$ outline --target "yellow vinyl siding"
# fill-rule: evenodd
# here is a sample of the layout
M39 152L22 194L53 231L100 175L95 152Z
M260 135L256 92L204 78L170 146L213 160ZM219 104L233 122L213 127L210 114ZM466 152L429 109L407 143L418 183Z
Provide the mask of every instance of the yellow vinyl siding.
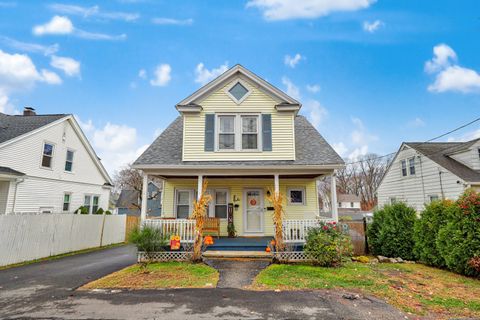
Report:
M275 106L280 101L276 101L257 87L254 86L244 78L241 78L251 92L249 96L240 104L235 103L224 90L238 79L234 79L223 87L218 89L198 103L203 107L203 111L198 114L185 114L183 119L184 123L183 160L188 161L242 160L295 160L294 139L294 112L286 112L280 113L276 111ZM267 113L272 115L272 151L265 152L261 151L251 152L245 152L241 151L237 152L204 152L205 127L205 113L230 113L228 112L243 113Z
M239 236L244 234L243 224L244 220L243 195L245 189L254 188L259 188L264 190L264 197L269 187L273 190L273 179L213 179L209 180L208 189L229 189L229 203L238 204L239 208L233 212L235 228ZM286 198L284 206L286 215L285 219L307 219L312 218L319 212L315 180L313 179L280 179L280 192L286 196L288 187L299 188L305 188L305 205L289 205ZM165 187L163 197L163 203L162 207L163 217L175 217L175 189L187 189L196 190L197 186L197 180L193 179L173 179L165 181ZM274 230L271 216L273 211L264 210L264 235L274 235ZM221 235L227 235L227 224L226 219L222 219L221 224ZM272 206L265 199L264 207ZM236 202L233 201L235 195L240 200Z

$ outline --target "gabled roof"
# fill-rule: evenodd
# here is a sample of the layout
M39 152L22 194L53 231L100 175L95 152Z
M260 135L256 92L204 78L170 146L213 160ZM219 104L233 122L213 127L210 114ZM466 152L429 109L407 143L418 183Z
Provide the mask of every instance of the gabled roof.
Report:
M46 125L61 119L70 116L67 114L36 115L29 116L15 115L9 115L0 113L0 144L7 141L40 128Z
M116 207L119 208L131 208L133 204L138 205L139 203L139 192L136 190L121 190L121 192L118 199L116 203Z
M427 143L415 142L405 142L404 144L414 149L457 176L467 182L480 182L480 171L474 170L449 156L450 154L460 152L457 150L468 150L478 139L466 142L431 142Z
M183 133L183 124L182 117L177 117L149 147L134 163L134 167L141 168L144 166L152 166L167 167L174 166L178 167L191 165L202 166L210 166L227 165L247 167L252 166L300 165L310 165L314 166L331 165L343 165L344 161L333 149L310 123L304 116L298 115L295 119L295 140L296 160L233 161L182 161Z
M17 176L21 176L25 175L25 174L16 170L12 169L8 167L4 167L0 166L0 174L10 175Z
M186 98L179 102L176 106L178 110L184 112L189 108L191 109L201 107L197 104L200 100L211 92L217 89L228 82L233 76L241 75L247 78L248 80L257 85L264 91L278 100L279 104L278 103L279 108L284 109L288 106L297 108L297 110L302 106L299 102L257 75L239 64L237 64L207 84L202 87Z

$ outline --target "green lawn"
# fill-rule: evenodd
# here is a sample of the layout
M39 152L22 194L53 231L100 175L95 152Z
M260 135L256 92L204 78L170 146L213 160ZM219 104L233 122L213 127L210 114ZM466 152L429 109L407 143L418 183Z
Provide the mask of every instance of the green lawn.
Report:
M419 315L431 316L435 318L464 317L480 317L480 280L469 278L446 271L418 264L374 264L348 263L342 268L325 268L306 265L272 265L258 275L253 286L254 289L277 289L286 290L343 288L347 290L370 294L384 299L389 303L407 312Z
M190 288L215 287L218 280L218 273L215 269L203 264L196 264L184 262L166 262L162 263L151 263L144 269L141 265L137 264L126 268L84 285L81 289L146 289L169 288Z

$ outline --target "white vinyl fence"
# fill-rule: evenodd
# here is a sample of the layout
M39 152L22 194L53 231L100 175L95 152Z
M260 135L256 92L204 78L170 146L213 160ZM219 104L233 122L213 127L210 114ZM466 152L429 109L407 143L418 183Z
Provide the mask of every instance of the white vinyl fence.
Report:
M118 243L125 242L126 215L89 215L67 214L41 214L37 215L27 214L21 215L0 215L0 266L2 266L51 256L75 251Z

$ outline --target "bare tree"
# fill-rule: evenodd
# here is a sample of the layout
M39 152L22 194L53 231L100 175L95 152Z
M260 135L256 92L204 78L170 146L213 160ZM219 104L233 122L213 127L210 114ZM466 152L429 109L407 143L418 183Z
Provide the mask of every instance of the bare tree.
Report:
M126 167L115 173L114 178L114 183L115 189L119 192L122 190L133 190L137 192L139 196L139 203L132 203L131 207L140 209L142 200L143 180L143 176L140 170L134 169L129 163ZM156 198L160 191L160 190L155 191L148 195L148 200ZM151 179L155 181L155 178Z

